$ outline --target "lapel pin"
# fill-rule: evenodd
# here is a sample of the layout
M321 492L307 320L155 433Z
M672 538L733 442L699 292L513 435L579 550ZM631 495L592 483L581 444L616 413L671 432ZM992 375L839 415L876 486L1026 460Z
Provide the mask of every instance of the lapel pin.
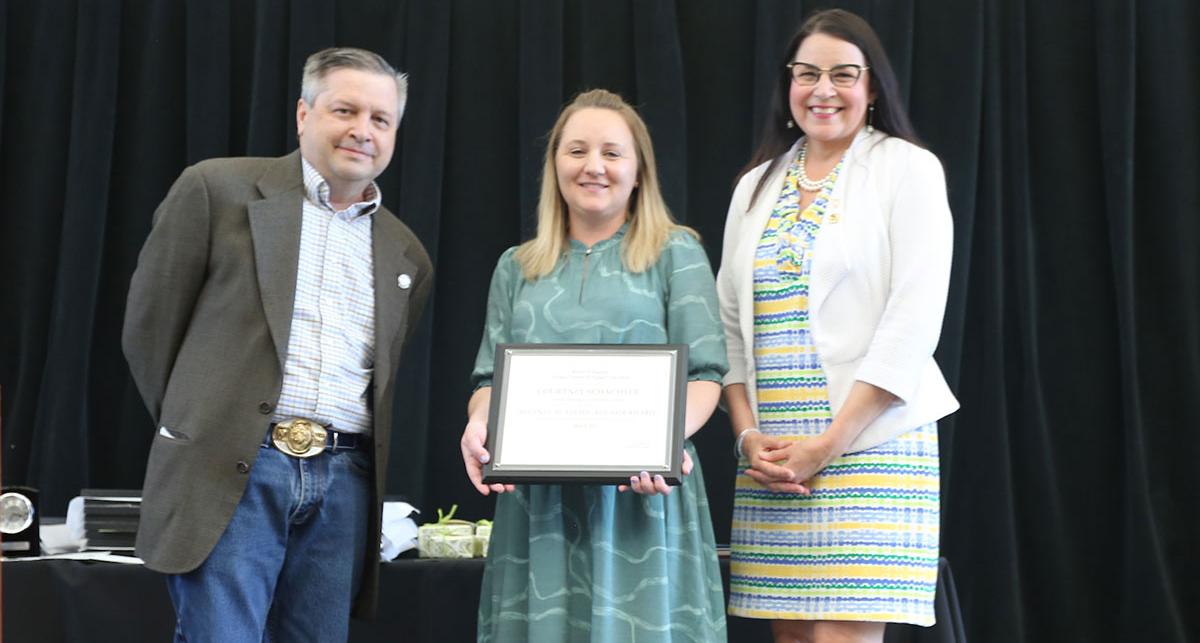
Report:
M407 289L411 287L412 281L411 277L407 274L400 274L397 278L397 283L398 287L402 289Z
M839 221L839 216L835 213L831 213L827 218L827 223L832 224L837 224Z

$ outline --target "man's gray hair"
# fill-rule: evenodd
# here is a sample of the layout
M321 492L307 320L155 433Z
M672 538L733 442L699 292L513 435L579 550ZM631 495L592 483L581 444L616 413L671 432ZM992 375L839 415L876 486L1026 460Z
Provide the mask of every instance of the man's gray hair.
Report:
M408 84L406 74L400 73L383 58L374 52L358 48L340 47L321 50L308 57L303 70L301 93L302 100L311 107L320 93L325 89L323 80L327 74L338 69L353 69L391 76L396 82L398 96L397 117L402 117L406 105Z

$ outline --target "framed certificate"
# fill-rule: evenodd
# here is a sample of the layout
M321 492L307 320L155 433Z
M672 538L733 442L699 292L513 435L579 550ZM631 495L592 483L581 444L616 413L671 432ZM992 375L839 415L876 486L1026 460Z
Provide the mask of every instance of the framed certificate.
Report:
M644 472L662 476L670 484L678 484L682 476L681 468L686 401L687 345L540 344L499 344L496 348L487 444L491 459L484 469L484 483L557 482L627 484L631 476Z

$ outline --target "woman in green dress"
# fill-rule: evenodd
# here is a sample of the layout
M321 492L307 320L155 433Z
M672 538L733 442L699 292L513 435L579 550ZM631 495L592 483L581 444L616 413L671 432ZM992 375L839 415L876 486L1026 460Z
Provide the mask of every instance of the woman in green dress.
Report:
M644 472L625 485L484 485L480 473L489 456L484 448L495 346L500 343L688 344L688 376L685 433L689 436L704 425L716 406L727 365L712 270L694 231L673 222L660 193L649 133L638 114L618 96L602 89L583 93L562 111L548 139L539 205L537 237L502 254L490 286L486 323L472 379L476 387L468 405L468 422L460 444L468 476L481 494L499 493L479 609L478 641L636 641L643 642L726 641L724 600L705 488L698 460L690 441L685 445L682 484L676 489Z

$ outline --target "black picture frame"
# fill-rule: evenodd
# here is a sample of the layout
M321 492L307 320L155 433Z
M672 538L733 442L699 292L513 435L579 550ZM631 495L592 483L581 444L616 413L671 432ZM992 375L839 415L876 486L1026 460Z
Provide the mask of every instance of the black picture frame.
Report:
M668 484L677 485L681 483L688 368L688 346L683 344L499 344L496 348L486 447L491 456L483 471L483 482L488 483L543 483L628 484L630 477L645 471L652 475L661 475ZM667 361L656 365L668 380L666 387L670 397L657 408L662 416L661 436L652 437L653 444L661 444L661 457L648 458L640 461L580 464L560 460L548 462L510 462L504 447L522 427L512 422L513 416L539 409L515 409L508 395L515 385L509 380L515 360L535 360L540 356L569 357L571 372L561 374L562 388L553 389L555 394L570 395L578 388L585 398L590 392L602 392L608 401L617 399L610 408L621 409L621 389L618 385L587 384L586 374L595 371L596 357L630 357L627 369L643 369L640 374L645 376L646 357L661 357ZM545 398L547 408L554 406L555 421L561 420L564 426L584 421L593 429L621 421L621 412L612 412L609 417L600 417L581 410L578 417L563 409L564 399L550 395ZM603 378L620 380L623 372L632 378L632 372L619 369L604 371ZM564 428L563 440L570 440L570 428ZM639 399L639 391L628 397L632 400ZM641 395L640 404L646 404L645 395ZM604 360L610 369L613 360Z

